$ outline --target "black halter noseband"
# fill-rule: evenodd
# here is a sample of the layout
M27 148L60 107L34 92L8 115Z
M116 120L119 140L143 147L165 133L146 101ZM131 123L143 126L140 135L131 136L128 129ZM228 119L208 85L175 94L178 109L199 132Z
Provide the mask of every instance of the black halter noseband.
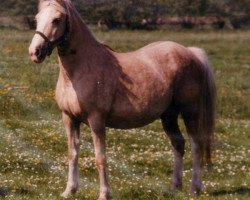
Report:
M63 35L57 39L53 41L50 41L47 36L43 33L39 31L35 31L35 34L37 34L41 36L45 41L45 48L42 50L46 51L46 55L49 56L51 55L54 48L59 45L65 44L68 38L67 36L68 30L68 17L66 17L66 24L65 31Z

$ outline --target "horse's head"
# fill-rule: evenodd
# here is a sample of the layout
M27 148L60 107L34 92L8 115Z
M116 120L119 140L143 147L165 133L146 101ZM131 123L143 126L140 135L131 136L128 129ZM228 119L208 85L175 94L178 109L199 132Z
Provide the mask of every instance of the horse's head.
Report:
M43 62L45 58L51 54L53 49L57 46L65 42L66 38L67 30L67 10L63 4L64 0L40 0L39 8L39 12L35 17L37 24L36 31L29 48L29 52L31 60L37 63Z

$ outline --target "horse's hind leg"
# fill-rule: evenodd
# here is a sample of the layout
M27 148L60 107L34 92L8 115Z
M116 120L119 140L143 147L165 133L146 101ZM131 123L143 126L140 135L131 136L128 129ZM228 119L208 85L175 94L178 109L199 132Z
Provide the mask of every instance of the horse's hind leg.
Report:
M191 112L184 112L182 114L185 124L190 140L192 157L192 168L193 166L192 173L192 181L190 187L190 193L198 193L202 190L203 186L201 179L201 170L202 150L202 139L200 136L201 133L198 132L199 126L199 121L198 117L194 117L198 115Z
M185 141L180 131L177 120L178 118L179 111L178 110L175 106L170 106L166 112L161 116L162 123L165 131L168 136L169 137L173 148L174 156L174 166L172 182L172 187L170 187L174 190L178 189L182 189L182 183L183 163L184 149Z

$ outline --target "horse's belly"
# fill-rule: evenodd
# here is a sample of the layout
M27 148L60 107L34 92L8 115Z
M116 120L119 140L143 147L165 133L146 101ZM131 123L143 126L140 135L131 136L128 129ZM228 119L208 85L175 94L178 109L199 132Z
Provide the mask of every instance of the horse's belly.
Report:
M108 116L106 123L107 126L113 128L118 128L125 129L141 127L146 125L152 122L157 119L159 119L161 115L167 108L169 104L171 99L171 95L165 95L160 98L155 97L155 99L151 99L151 101L143 101L143 99L136 101L123 101L117 102L113 109Z
M106 126L110 128L124 129L128 129L141 127L146 125L154 121L159 118L159 116L143 118L143 119L139 117L135 118L132 118L128 119L127 117L117 116L113 116L115 117L110 117L106 122Z

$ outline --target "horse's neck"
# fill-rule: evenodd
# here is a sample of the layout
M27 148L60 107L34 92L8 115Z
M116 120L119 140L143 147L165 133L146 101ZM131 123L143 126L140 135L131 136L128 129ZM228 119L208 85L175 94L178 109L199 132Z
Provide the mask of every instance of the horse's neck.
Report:
M70 48L73 49L80 50L84 48L86 49L88 48L92 48L96 46L98 46L99 43L98 42L92 34L88 27L86 25L77 14L74 18L73 24L71 25L72 27L72 37L70 37L69 42Z
M81 19L77 13L73 13L72 16L73 20L72 20L70 25L72 29L70 34L69 41L69 46L68 46L66 51L62 54L59 53L60 66L61 70L61 75L66 78L64 79L66 80L70 80L74 74L78 74L86 68L88 67L89 63L93 62L92 61L91 59L95 59L95 63L97 58L93 56L99 51L102 46L94 37L91 32L86 25Z

